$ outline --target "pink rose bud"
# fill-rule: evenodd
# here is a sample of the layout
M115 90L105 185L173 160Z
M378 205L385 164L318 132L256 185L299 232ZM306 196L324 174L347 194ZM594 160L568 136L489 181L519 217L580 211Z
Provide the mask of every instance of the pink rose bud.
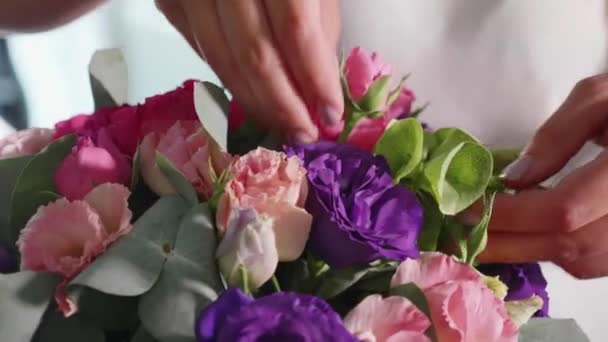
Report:
M237 287L242 286L242 271L247 272L248 286L253 289L259 288L272 277L278 264L278 255L272 223L272 219L266 216L258 215L254 209L235 209L231 215L230 224L217 250L217 256L220 270L230 286Z
M30 128L30 129L19 131L0 139L0 159L12 158L27 155L37 154L39 152L50 143L55 131L51 129L35 128Z
M146 184L155 192L160 195L174 194L176 191L162 172L156 162L156 151L161 153L177 168L194 187L203 199L208 200L213 194L214 186L213 173L218 176L228 167L232 160L230 155L221 151L204 130L199 121L178 121L165 133L149 133L144 139L140 147L141 172Z
M220 199L217 214L217 223L220 234L225 234L231 219L230 215L235 209L244 208L254 208L259 214L268 216L272 219L277 248L280 261L291 261L296 259L302 254L308 238L313 217L303 209L308 191L308 186L305 170L297 157L288 157L283 153L259 148L239 158L229 169L229 173L233 178L225 185L225 192Z
M55 187L60 194L71 200L81 199L94 188L99 184L108 183L116 183L125 185L129 184L131 176L131 166L129 161L115 146L111 141L104 138L98 139L98 144L95 144L90 138L84 137L79 139L77 144L56 171L54 175Z
M66 317L77 312L77 307L68 299L65 289L70 280L84 269L113 242L121 236L127 234L132 228L130 222L132 214L128 207L127 200L130 194L129 190L122 185L114 184L104 184L95 188L81 200L69 201L63 198L39 208L37 212L29 221L21 232L17 244L22 257L22 269L34 271L55 273L63 277L63 281L58 287L55 295L59 308Z
M344 323L347 329L361 341L392 342L408 341L409 342L430 342L430 339L425 335L425 331L431 324L428 318L414 304L404 297L392 296L383 299L381 295L375 294L367 297L352 310L348 314L344 319Z

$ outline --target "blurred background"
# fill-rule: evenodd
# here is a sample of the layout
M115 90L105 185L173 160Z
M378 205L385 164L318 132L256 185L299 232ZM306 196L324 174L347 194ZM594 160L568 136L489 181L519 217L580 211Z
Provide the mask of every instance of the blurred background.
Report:
M197 56L157 10L151 0L114 0L98 10L66 26L46 33L10 36L4 44L0 42L0 54L9 53L23 92L10 90L5 80L12 78L6 65L0 65L0 113L4 112L7 120L18 126L52 127L54 123L79 113L89 113L93 107L90 91L87 69L89 61L94 51L104 48L122 47L129 67L129 103L136 103L151 95L172 89L188 78L217 81L210 69ZM606 319L601 313L607 300L606 291L608 284L605 280L576 281L554 265L544 265L549 284L549 292L552 296L551 312L554 317L574 317L594 341L606 341ZM27 112L27 118L14 113ZM4 130L0 119L0 133Z

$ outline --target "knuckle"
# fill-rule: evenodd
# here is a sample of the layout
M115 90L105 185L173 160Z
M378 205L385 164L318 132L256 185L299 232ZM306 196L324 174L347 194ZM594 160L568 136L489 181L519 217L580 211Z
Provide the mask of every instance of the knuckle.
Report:
M602 75L597 75L586 78L578 82L575 87L575 90L585 93L598 93L605 92L608 88L608 74L600 74Z
M556 244L556 263L565 265L573 263L580 258L581 254L580 244L567 233L558 233L555 240Z
M264 40L257 39L246 49L243 60L246 61L248 67L255 77L262 78L268 77L277 67L277 63L275 60L273 49L270 43Z
M559 203L555 212L557 225L559 230L566 233L575 231L580 227L583 217L581 213L581 205L573 201L567 200L563 200L559 202Z

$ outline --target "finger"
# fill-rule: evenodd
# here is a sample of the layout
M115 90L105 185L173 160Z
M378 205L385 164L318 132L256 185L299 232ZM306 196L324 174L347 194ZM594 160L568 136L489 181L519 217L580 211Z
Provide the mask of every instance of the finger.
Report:
M200 55L200 52L197 45L189 25L188 20L181 3L177 1L171 0L156 0L155 2L156 6L164 15L167 19L172 25L184 38L195 51Z
M275 127L279 126L290 133L290 138L298 142L311 142L317 139L318 132L309 115L307 107L289 78L287 70L278 51L266 18L265 10L262 3L258 1L222 0L217 2L223 30L228 38L228 44L243 75L242 79L248 83L257 99L262 105L263 111L256 114L268 124Z
M327 41L330 42L330 47L333 51L337 51L339 43L341 30L341 16L340 1L336 0L321 0L321 19L323 31L327 37Z
M581 259L572 262L559 264L562 268L576 278L581 279L590 279L608 276L608 253L600 255Z
M221 29L217 12L217 8L214 0L181 0L182 7L190 26L194 41L201 55L205 56L206 60L226 88L228 88L246 112L250 112L252 108L260 107L247 84L243 82L238 70L236 62L229 48L226 43L226 39Z
M281 54L296 82L298 89L302 91L308 105L315 109L325 123L329 125L336 125L341 118L343 111L343 101L337 59L334 42L328 40L328 36L324 29L322 22L321 3L317 0L264 0L273 34L279 44ZM328 2L336 2L332 0Z
M479 261L483 263L522 263L540 261L548 261L563 260L564 258L558 244L563 242L563 240L557 239L551 234L535 233L528 234L506 233L490 233L488 236L488 243L486 249L479 255Z
M560 170L583 145L587 141L595 137L602 129L608 116L608 75L601 75L589 78L579 82L562 105L556 112L537 132L520 158L507 169L504 175L510 186L516 188L525 188L543 181Z

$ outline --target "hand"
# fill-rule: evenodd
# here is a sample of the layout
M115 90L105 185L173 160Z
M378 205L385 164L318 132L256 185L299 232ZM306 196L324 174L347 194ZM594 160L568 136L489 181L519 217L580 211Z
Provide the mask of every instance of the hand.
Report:
M340 29L339 4L336 0L157 0L157 6L197 52L206 60L224 84L233 94L239 103L258 121L277 132L287 133L289 139L299 142L312 142L318 138L318 131L309 113L312 111L328 124L334 124L340 120L343 110L343 105L336 52Z
M608 152L604 151L592 162L580 168L562 180L553 188L546 190L524 190L515 195L500 195L496 200L490 226L488 247L481 258L481 262L508 262L553 261L578 278L592 278L608 275ZM593 139L604 146L608 141L608 75L600 75L580 81L559 109L538 131L520 158L507 169L505 178L510 187L517 189L528 189L559 171L567 162L586 142Z

